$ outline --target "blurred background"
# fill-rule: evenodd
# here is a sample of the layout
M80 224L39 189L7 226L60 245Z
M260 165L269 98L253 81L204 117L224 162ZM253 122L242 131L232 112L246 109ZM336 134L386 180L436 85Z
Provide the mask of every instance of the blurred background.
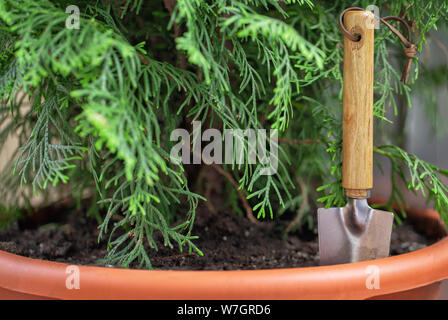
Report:
M389 108L387 118L393 120L394 124L375 128L375 135L381 139L383 143L394 143L401 147L408 152L415 154L420 158L444 169L448 169L448 74L447 70L448 60L448 30L442 28L437 32L431 32L428 38L428 43L423 46L422 51L417 57L424 63L428 75L419 78L416 84L411 84L411 104L410 108L404 99L398 103L400 117L395 116L393 110ZM381 169L376 165L373 173L375 177L373 195L382 198L387 198L391 192L390 171L390 165L388 160L378 155L375 159L380 163ZM406 196L411 206L423 206L426 200L420 195L415 195L402 185L402 191ZM404 137L397 133L404 127ZM425 90L419 90L424 85ZM427 207L433 207L429 203ZM388 132L380 132L384 130Z

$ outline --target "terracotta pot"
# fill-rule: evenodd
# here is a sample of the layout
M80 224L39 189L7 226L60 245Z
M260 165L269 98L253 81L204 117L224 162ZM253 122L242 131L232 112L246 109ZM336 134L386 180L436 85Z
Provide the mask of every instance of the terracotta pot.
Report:
M300 268L242 271L179 271L135 270L71 265L27 258L0 251L0 299L180 299L184 300L193 299L436 299L440 291L440 281L448 278L448 237L433 245L407 254L381 259L341 265ZM419 219L429 225L441 222L433 210L417 210Z

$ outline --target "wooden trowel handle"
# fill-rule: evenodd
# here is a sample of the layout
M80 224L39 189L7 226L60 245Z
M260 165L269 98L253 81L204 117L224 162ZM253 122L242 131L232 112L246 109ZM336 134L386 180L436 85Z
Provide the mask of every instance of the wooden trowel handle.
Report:
M343 151L342 174L342 183L347 195L352 198L362 198L367 196L367 191L373 187L373 86L374 64L374 41L373 14L368 11L348 11L344 16L344 25L349 32L360 35L360 40L355 42L344 37L343 91Z

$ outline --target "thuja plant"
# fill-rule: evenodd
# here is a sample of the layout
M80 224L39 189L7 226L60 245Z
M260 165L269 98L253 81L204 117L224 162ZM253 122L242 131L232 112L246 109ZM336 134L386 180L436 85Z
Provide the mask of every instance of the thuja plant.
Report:
M148 252L164 245L199 254L193 230L195 214L200 201L214 202L197 182L208 177L200 174L211 169L218 173L228 198L227 205L251 219L273 219L287 211L298 212L285 231L313 222L310 202L339 207L345 202L341 181L341 108L343 37L337 26L338 15L347 7L376 5L381 15L401 16L412 26L412 40L420 51L427 42L430 31L445 26L448 13L448 2L407 0L387 1L243 0L173 0L153 1L131 0L64 1L34 0L0 0L0 145L12 134L18 135L20 145L3 171L0 181L2 213L19 206L19 200L44 193L50 185L67 184L79 200L89 194L91 207L87 212L98 219L101 239L108 238L107 263L124 266L151 267ZM197 120L204 128L231 129L276 129L278 133L278 167L274 174L261 174L267 163L241 163L234 157L226 164L197 165L193 170L181 162L171 162L170 151L176 142L170 140L170 133L180 127L192 134L192 125ZM386 27L375 31L375 96L374 113L377 123L385 127L402 116L400 105L410 106L411 94L416 88L430 97L437 87L446 84L446 77L439 75L441 69L432 70L415 57L409 84L400 83L399 69L404 60L402 46ZM391 160L393 188L389 204L406 205L397 182L400 178L411 191L421 192L448 222L448 190L442 179L448 172L409 154L395 140L385 137L386 145L375 145L374 152ZM247 139L243 139L244 157L249 155L251 146ZM161 234L163 242L155 241Z

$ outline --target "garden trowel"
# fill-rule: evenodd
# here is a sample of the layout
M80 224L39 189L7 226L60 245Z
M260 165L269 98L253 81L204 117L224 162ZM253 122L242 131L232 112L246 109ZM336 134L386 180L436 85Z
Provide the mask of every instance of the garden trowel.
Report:
M380 258L389 256L390 241L393 221L393 213L369 208L367 199L373 186L373 105L374 41L373 14L368 11L348 11L344 16L344 24L346 29L353 34L358 35L358 41L353 41L344 37L343 96L342 184L348 198L347 206L338 208L318 209L318 226L320 261L321 265L339 264Z

